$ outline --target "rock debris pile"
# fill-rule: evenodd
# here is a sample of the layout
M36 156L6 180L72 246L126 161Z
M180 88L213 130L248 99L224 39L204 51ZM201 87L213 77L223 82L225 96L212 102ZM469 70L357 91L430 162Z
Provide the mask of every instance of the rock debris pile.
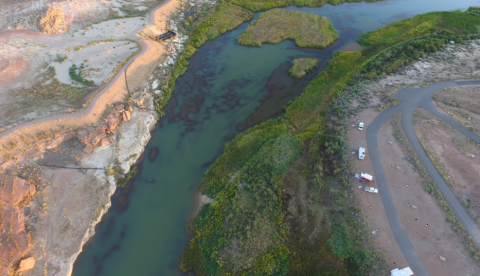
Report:
M116 104L115 107L107 109L106 113L106 117L103 123L95 127L90 127L81 130L77 132L77 137L80 142L86 145L83 151L84 153L88 154L92 153L95 147L98 146L103 147L107 146L113 142L112 138L108 138L108 135L116 135L116 130L122 120L123 122L131 120L131 114L133 110L132 106L129 105L125 107L123 104Z

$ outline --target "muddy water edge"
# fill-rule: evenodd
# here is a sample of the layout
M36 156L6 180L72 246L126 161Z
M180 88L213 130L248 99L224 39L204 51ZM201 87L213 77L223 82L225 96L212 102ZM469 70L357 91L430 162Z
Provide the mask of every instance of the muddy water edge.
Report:
M260 48L239 46L234 39L245 30L249 23L245 23L235 30L203 45L192 58L186 74L179 79L173 96L167 108L165 117L159 122L146 149L158 148L158 155L152 162L145 153L141 162L141 178L156 178L155 184L134 180L131 186L117 190L112 199L112 207L96 227L96 233L86 245L74 266L73 276L113 275L117 276L144 275L182 275L178 268L181 253L187 244L186 223L194 206L194 194L205 171L222 152L227 141L243 130L282 113L285 105L301 93L311 80L325 68L335 50L351 49L356 39L362 32L374 30L388 23L430 11L464 9L480 4L479 0L440 1L436 0L426 0L419 4L417 0L404 0L369 3L351 3L334 6L327 5L321 8L287 8L295 10L327 16L339 32L341 38L324 50L299 49L289 40L276 45L265 45ZM288 71L294 58L305 56L315 57L320 60L319 65L303 79L298 80L289 76Z

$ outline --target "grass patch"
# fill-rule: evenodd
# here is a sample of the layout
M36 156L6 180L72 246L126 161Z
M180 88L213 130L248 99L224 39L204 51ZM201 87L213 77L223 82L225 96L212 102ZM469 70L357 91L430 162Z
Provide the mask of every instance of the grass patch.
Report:
M299 12L280 9L276 9L267 11L260 15L259 19L251 23L244 33L237 38L239 44L251 46L261 46L263 42L275 44L288 39L294 40L297 46L302 47L321 48L325 48L338 38L336 31L328 18L306 13Z
M65 55L56 54L56 56L54 60L54 62L58 62L61 63L67 59L68 57Z
M301 78L304 76L314 68L318 62L318 60L314 58L298 58L293 61L293 65L289 72L293 77L297 78Z
M61 99L65 99L72 103L76 103L90 90L85 87L77 87L62 83L54 77L55 75L55 67L49 66L44 73L39 76L40 81L36 84L30 88L22 90L19 93L23 96L29 97L33 95L37 101L54 99L57 100Z

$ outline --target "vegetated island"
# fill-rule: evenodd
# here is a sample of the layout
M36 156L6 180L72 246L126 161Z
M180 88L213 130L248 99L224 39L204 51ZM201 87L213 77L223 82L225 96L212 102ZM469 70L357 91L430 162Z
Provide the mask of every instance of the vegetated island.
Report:
M297 46L301 47L320 48L325 48L336 40L339 36L328 18L306 13L280 9L275 9L264 12L258 19L251 23L245 32L237 38L238 44L249 46L261 46L263 42L275 44L288 39L294 40Z
M297 78L301 78L303 77L315 67L318 62L318 60L314 58L302 57L304 58L298 58L293 61L293 65L289 72L293 77Z
M181 269L185 271L193 269L197 275L313 275L387 275L379 254L373 249L361 210L356 206L348 161L348 149L343 137L348 127L348 118L358 113L358 109L347 108L347 104L360 96L356 89L345 90L364 80L395 71L428 53L435 52L451 40L456 43L480 37L475 26L480 25L480 15L455 11L429 13L391 24L361 36L359 43L364 47L361 52L336 52L324 72L311 82L302 94L287 107L285 115L264 122L238 135L231 143L227 144L224 152L209 169L201 183L201 192L214 200L205 205L190 225L191 242L182 257Z

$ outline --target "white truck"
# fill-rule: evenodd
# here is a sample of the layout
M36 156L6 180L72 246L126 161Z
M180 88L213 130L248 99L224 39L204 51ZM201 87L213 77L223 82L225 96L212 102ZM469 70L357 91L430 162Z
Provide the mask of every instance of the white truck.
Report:
M410 267L405 267L407 268L400 269L396 268L392 270L391 271L391 276L410 276L414 275L412 269L411 271Z
M368 187L366 186L364 190L367 192L373 193L377 194L378 193L378 189L373 187Z
M358 155L360 160L363 160L365 157L365 148L363 147L359 147L359 150Z

